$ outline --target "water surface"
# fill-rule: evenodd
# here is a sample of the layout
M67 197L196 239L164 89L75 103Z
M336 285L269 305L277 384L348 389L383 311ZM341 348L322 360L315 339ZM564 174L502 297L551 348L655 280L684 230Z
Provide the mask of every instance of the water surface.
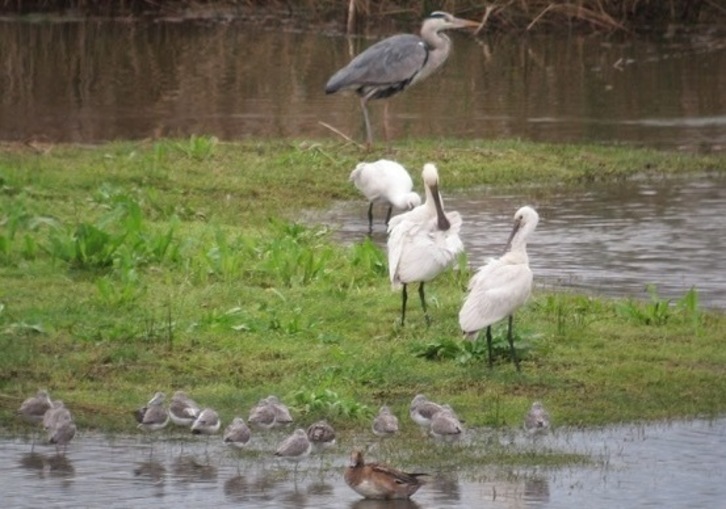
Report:
M269 30L243 23L115 21L26 22L0 19L0 139L86 142L208 134L231 140L250 137L336 138L322 121L358 139L362 139L362 121L357 98L343 95L325 96L323 89L328 78L355 54L390 32L391 28L349 40L314 26L309 32ZM372 120L377 140L395 140L409 137L518 138L547 141L622 143L674 149L720 151L726 148L726 38L721 26L692 33L675 31L663 37L631 37L620 34L485 35L477 39L462 33L453 33L454 51L441 71L392 100L385 116L382 101L372 104Z
M323 459L312 457L301 464L295 476L291 466L275 461L271 455L274 439L254 437L252 447L258 454L230 454L215 438L205 447L205 440L181 443L170 438L158 439L150 456L149 444L137 436L106 437L88 432L80 432L64 457L57 457L51 447L37 444L33 453L29 442L0 437L0 490L3 494L3 507L59 507L71 504L77 507L142 507L345 508L469 509L473 507L510 508L647 508L720 507L726 498L726 454L726 422L723 418L711 421L701 420L645 425L626 425L586 431L560 429L536 442L527 437L484 430L469 432L478 437L470 446L479 447L492 437L515 447L581 453L592 459L587 465L556 468L535 465L525 468L483 466L468 470L439 472L434 468L429 482L409 502L393 503L363 500L343 482L342 473L351 444L341 444Z

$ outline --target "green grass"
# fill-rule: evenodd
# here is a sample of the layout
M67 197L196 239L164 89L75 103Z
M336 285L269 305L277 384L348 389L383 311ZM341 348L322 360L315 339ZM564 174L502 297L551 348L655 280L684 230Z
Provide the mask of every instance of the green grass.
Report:
M470 274L465 261L426 287L434 324L427 328L416 300L412 298L406 328L398 326L400 294L389 290L385 254L369 240L341 247L323 227L301 220L339 200L362 200L347 179L351 169L362 159L395 158L414 170L430 159L438 163L445 192L481 185L530 185L545 194L549 185L579 186L593 181L726 171L724 156L679 154L612 147L549 145L512 141L410 141L366 153L353 146L335 143L260 142L223 143L205 136L184 140L107 144L96 147L56 146L42 155L11 144L0 148L0 427L15 431L22 429L13 413L23 399L43 387L66 402L82 427L113 431L134 430L130 411L159 390L185 389L198 401L217 408L226 422L271 392L290 403L302 423L325 417L347 432L367 429L371 415L384 403L391 405L408 427L407 405L418 391L451 404L470 426L516 427L533 399L545 401L558 425L586 426L618 422L722 414L726 409L726 350L722 348L726 316L699 309L697 289L675 302L662 301L654 288L646 302L539 291L517 317L518 346L523 357L522 374L514 372L501 330L495 330L496 368L488 370L482 344L461 344L456 318ZM415 185L420 188L420 174L413 170Z

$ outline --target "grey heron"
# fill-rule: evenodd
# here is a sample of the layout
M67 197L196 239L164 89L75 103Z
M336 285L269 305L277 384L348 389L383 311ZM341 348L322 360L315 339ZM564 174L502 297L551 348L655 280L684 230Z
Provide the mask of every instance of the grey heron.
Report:
M458 254L463 251L464 247L459 237L462 219L458 212L445 212L439 189L439 176L435 165L428 163L423 168L422 176L425 187L426 199L424 203L410 211L396 216L390 220L388 231L389 235L387 243L390 280L394 289L402 287L402 300L401 325L405 325L405 318L407 299L407 284L419 281L419 295L427 325L431 322L425 302L424 283L432 280L454 263Z
M423 22L419 36L412 34L398 34L378 42L371 46L351 60L349 64L336 72L328 81L325 88L326 94L332 94L340 90L349 89L355 90L360 97L366 129L368 146L372 145L372 135L367 106L368 100L387 98L428 77L444 63L448 57L451 49L451 40L442 31L470 27L478 27L480 23L456 17L446 12L434 11Z
M514 226L505 250L505 254L498 258L491 260L477 271L470 281L468 287L468 294L459 314L460 328L468 339L475 340L481 330L486 328L486 334L490 368L492 364L492 346L491 325L508 317L508 337L512 358L518 372L520 368L514 347L512 333L513 325L513 313L521 307L530 296L533 282L533 275L529 266L526 248L527 240L538 224L539 216L533 208L526 206L519 209L514 216Z

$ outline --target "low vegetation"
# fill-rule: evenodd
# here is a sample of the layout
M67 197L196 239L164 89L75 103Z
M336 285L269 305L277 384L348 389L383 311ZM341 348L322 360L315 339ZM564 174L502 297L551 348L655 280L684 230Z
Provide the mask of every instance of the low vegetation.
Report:
M23 398L44 387L67 403L81 427L121 432L135 429L131 411L157 391L186 390L197 400L218 409L225 421L248 410L259 398L275 393L293 407L296 418L306 423L323 416L348 433L365 429L380 404L389 404L403 418L415 393L450 403L471 427L517 427L534 398L548 405L558 426L590 426L616 422L716 415L726 411L726 350L722 347L726 316L699 308L697 288L675 302L665 302L652 287L649 300L611 299L539 289L518 317L517 344L523 357L521 375L510 364L501 330L495 330L496 366L488 370L482 344L461 342L456 318L470 272L466 258L426 289L434 324L427 327L414 298L405 328L399 325L400 294L389 289L385 253L361 231L360 242L340 246L316 217L338 200L361 200L361 218L367 208L346 178L359 159L395 158L414 170L430 159L439 163L446 192L474 186L518 185L523 197L545 192L548 185L572 186L603 179L658 178L674 173L726 172L725 157L590 146L544 145L515 141L410 141L364 153L355 146L331 142L221 142L205 136L187 140L111 143L92 147L3 145L0 156L0 426L11 431L25 430L13 414ZM417 188L421 177L412 171Z

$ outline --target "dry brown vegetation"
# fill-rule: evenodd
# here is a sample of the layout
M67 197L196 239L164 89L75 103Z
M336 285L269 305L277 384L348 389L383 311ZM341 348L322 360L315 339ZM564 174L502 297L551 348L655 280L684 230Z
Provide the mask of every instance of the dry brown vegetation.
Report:
M337 24L341 30L356 31L362 27L391 17L405 21L421 18L433 10L447 10L454 13L484 20L490 29L515 30L578 28L601 30L637 30L664 27L670 24L717 24L726 20L726 8L719 0L496 0L489 2L478 0L443 0L435 2L424 0L168 0L162 2L147 0L43 0L39 1L17 0L0 0L0 12L24 14L37 13L52 13L101 16L135 16L144 15L174 18L241 18L289 23L292 19L305 20L306 24L312 19Z

